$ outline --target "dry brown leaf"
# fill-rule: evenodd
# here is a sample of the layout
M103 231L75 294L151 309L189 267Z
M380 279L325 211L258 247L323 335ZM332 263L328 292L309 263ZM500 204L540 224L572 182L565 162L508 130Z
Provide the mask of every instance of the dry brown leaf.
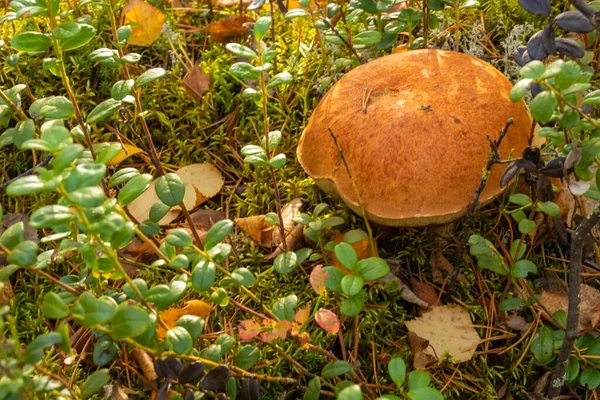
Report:
M189 69L184 77L182 82L186 90L198 100L201 100L204 93L209 89L210 85L210 79L209 75L202 70L198 64Z
M438 304L438 295L435 289L431 286L427 284L411 278L410 282L414 294L424 301L430 306Z
M394 273L391 272L382 278L381 277L381 282L387 285L393 282L397 285L397 289L401 291L401 296L403 300L427 309L429 305L415 294L404 282L397 277Z
M292 231L296 224L293 220L299 213L300 215L300 210L303 204L300 198L296 198L287 203L283 206L281 211L283 222L285 234L288 235ZM282 242L281 234L279 229L274 229L273 233L272 238L274 245L280 245Z
M596 327L600 322L600 291L586 284L581 284L581 295L579 327L579 332L585 332L590 331ZM568 296L566 293L557 291L542 291L539 303L550 313L553 314L559 310L568 311ZM544 313L544 316L549 319L551 318Z
M143 152L142 149L130 144L123 144L124 149L122 148L120 152L114 157L105 164L110 165L117 165L121 164L124 160L133 155Z
M134 348L131 353L134 357L142 369L144 376L150 381L155 381L158 377L155 370L154 366L153 361L149 354L138 348Z
M173 328L178 320L185 315L194 315L203 318L207 316L213 308L210 305L200 300L191 300L182 308L175 308L171 307L159 313L161 319L169 329ZM166 332L158 323L156 328L158 337L162 340L165 336Z
M218 169L213 165L209 163L192 164L181 168L175 173L182 179L185 186L185 195L183 199L184 204L188 210L192 210L210 198L216 195L220 191L224 184L224 180L222 175ZM173 210L179 209L176 205Z
M123 388L117 383L106 385L105 384L104 389L105 393L104 400L129 400L128 392L134 396L135 392L128 388Z
M248 234L253 241L258 244L265 247L270 247L272 244L272 236L273 228L274 227L264 222L266 217L264 215L254 216L243 218L238 218L234 219L234 223L247 234Z
M303 238L304 226L300 224L298 224L293 228L292 232L287 235L285 241L285 246L289 251L293 251L299 248ZM271 260L273 259L283 252L283 246L278 246L275 251L265 257L265 260ZM273 228L273 232L277 231Z
M122 10L124 25L129 24L131 27L131 33L127 44L142 46L150 46L160 35L164 24L166 20L166 16L158 9L142 0L129 0Z
M454 270L454 266L447 259L438 249L432 252L429 260L432 267L432 278L433 282L439 285L443 285L445 282L449 274ZM469 283L465 277L462 273L459 273L457 278L460 282L465 283Z
M417 335L411 332L408 332L408 337L411 348L413 355L413 365L415 369L424 370L428 368L428 367L437 363L438 359L434 356L425 352L425 350L429 348L429 342L423 339Z
M518 330L522 332L526 331L530 328L531 324L526 321L523 317L516 314L510 314L506 320L506 325L511 329Z
M215 223L226 218L226 214L222 211L213 210L207 209L200 209L190 214L193 224L208 227L212 226Z
M251 18L245 15L235 15L213 22L208 25L207 30L212 40L217 43L227 43L232 41L235 39L248 34L249 30L243 23L254 22Z
M429 341L430 347L423 350L426 353L438 357L438 359L444 359L448 355L453 362L463 362L471 359L477 346L481 340L473 325L469 313L461 307L457 305L444 305L431 307L429 311L425 313L420 317L405 323L408 330L425 340Z

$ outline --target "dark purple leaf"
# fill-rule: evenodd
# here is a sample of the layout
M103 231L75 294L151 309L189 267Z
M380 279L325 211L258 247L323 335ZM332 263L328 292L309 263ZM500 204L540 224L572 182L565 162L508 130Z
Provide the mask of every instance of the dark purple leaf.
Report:
M206 376L204 376L200 382L200 386L203 390L207 390L215 392L225 392L226 388L226 382L232 373L227 365L221 365L211 370Z
M588 104L584 104L581 108L581 109L584 113L588 115L591 114L594 109L594 105Z
M543 60L548 54L544 46L542 35L543 31L539 31L532 36L529 40L527 46L527 52L529 56L532 60Z
M193 391L190 389L186 389L183 393L183 400L195 400L195 397Z
M155 397L155 400L167 400L168 398L168 394L171 386L170 383L166 383L160 388Z
M538 169L537 165L533 162L523 158L515 160L515 165L522 169L523 169L528 172L536 172Z
M555 21L558 26L563 29L571 32L582 33L587 33L593 31L595 28L591 21L583 14L577 10L567 11L560 14L555 18Z
M177 359L172 357L170 357L165 360L165 362L168 367L170 372L169 371L168 379L173 380L177 379L183 368L182 362Z
M544 168L540 169L540 173L546 176L551 177L560 177L558 178L564 177L564 164L567 157L559 157L554 159L547 163L547 164ZM566 171L569 173L572 172L572 169Z
M181 373L178 378L178 382L182 384L194 383L200 379L204 370L204 364L201 362L198 362L191 364L184 369Z
M551 5L549 0L519 0L519 4L527 11L533 14L544 17L549 17L551 10Z
M515 52L513 56L514 59L517 64L522 67L522 66L526 65L529 60L530 62L530 60L527 54L527 59L525 59L525 56L527 48L526 46L519 46Z
M534 98L540 93L541 93L543 88L542 87L539 83L532 83L530 86L531 93Z
M541 152L539 148L529 146L524 149L523 153L523 157L524 159L532 162L536 167L540 164L541 158ZM528 169L524 166L521 167L526 169ZM534 171L530 171L528 172L532 172Z
M554 198L554 194L552 189L552 185L548 177L544 175L540 175L538 180L536 189L537 195L539 201L552 201Z
M155 359L154 362L154 368L157 375L160 379L168 379L170 371L170 369L166 363L165 360L161 359Z
M559 52L564 55L579 58L583 57L585 53L585 49L577 42L575 40L564 38L556 38L556 47Z
M514 177L520 169L518 165L514 162L513 162L506 168L501 178L501 187L505 187Z
M259 389L258 380L256 379L245 378L242 382L241 387L241 400L260 400L260 393Z
M543 45L545 50L548 54L552 55L556 54L556 49L555 36L553 27L550 22L542 32L542 37Z

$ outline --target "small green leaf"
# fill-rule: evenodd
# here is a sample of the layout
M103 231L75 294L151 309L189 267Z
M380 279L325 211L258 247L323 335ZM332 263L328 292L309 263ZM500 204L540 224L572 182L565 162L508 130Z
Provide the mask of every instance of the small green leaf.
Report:
M115 100L122 100L126 97L130 95L134 86L135 81L131 79L127 80L121 80L117 82L112 86L111 91L111 97Z
M534 356L536 360L542 364L547 364L551 362L554 357L554 341L553 337L552 332L549 328L545 326L541 326L538 330L536 335L531 344L530 349Z
M52 319L56 319L63 318L68 315L68 308L64 301L57 293L53 292L48 292L44 297L41 307L42 313L48 318Z
M353 271L358 261L358 257L355 250L350 244L342 242L335 246L334 251L336 257L341 264L346 268L351 271Z
M341 281L346 274L340 269L334 266L328 266L324 268L324 272L327 273L327 277L325 283L326 288L334 292L342 292Z
M524 301L518 298L507 298L502 301L499 305L499 309L502 311L508 311L516 309L525 305Z
M19 51L30 52L38 52L46 50L52 46L51 40L48 36L41 33L35 32L24 32L13 37L11 42L11 46L15 49Z
M363 400L364 398L360 386L356 384L353 384L349 386L342 389L336 397L337 400Z
M548 215L553 217L557 217L560 216L560 207L555 203L551 201L548 201L544 202L538 202L537 205L536 210L544 213Z
M185 248L191 246L192 240L190 236L184 228L178 228L171 231L167 236L165 240L169 244L175 247Z
M104 101L97 105L90 113L87 118L87 124L94 124L102 122L111 116L121 108L121 101L112 98Z
M41 115L46 118L53 119L69 119L73 117L75 113L74 108L70 100L63 96L55 96L45 101L40 110Z
M537 79L541 77L544 73L546 69L545 65L539 60L534 60L529 63L519 70L519 75L524 78Z
M196 291L201 292L208 291L211 287L215 280L216 272L216 268L214 263L208 261L202 260L196 264L192 272L192 285Z
M370 281L382 278L390 272L390 268L386 261L378 257L372 257L358 261L355 267L355 272L359 275L366 281Z
M144 86L150 83L155 80L159 79L167 73L163 68L155 68L148 70L141 74L135 81L135 86L140 87Z
M310 16L309 12L303 9L299 8L294 8L286 13L285 15L285 19L292 19L301 17Z
M52 346L56 344L60 344L63 339L61 335L57 332L50 332L38 336L28 345L24 355L26 363L37 363L43 360L43 351L47 348Z
M260 76L261 71L252 65L246 62L238 62L231 65L229 69L230 73L237 77L241 79L258 80Z
M555 94L549 91L543 91L536 96L530 104L530 110L531 114L536 120L542 124L547 123L551 118L554 111L557 106L557 100Z
M276 257L273 264L275 271L281 274L287 274L294 270L297 264L297 257L296 253L291 251L287 251L280 254Z
M110 179L108 183L108 188L113 188L121 184L128 182L132 178L140 174L137 168L124 168L117 171Z
M207 233L204 240L204 247L206 250L210 250L219 243L222 242L229 233L233 227L233 222L227 218L223 220L219 221L212 226Z
M203 333L205 322L203 318L193 315L184 315L177 321L176 326L180 326L186 329L190 335L194 340Z
M407 394L409 400L444 400L443 395L437 390L433 388L427 387L421 387L413 390L410 390Z
M419 370L413 370L408 377L408 384L409 392L420 388L424 388L428 386L431 381L431 377L427 372Z
M166 344L177 354L186 354L192 350L193 341L190 335L184 327L176 326L175 327L166 332L165 340Z
M509 202L515 204L522 206L526 206L532 204L532 201L530 197L525 194L519 193L518 194L514 194L509 197Z
M286 72L281 72L276 75L268 81L267 88L271 88L279 86L293 82L293 77L290 73Z
M321 376L325 378L329 378L343 375L351 371L352 367L350 363L341 360L337 360L326 364L322 370Z
M59 44L63 51L68 51L76 49L81 47L85 45L95 36L96 30L94 27L86 24L76 24L79 25L79 30L75 34L70 37L58 38ZM60 25L60 26L64 26L65 24L69 24L74 22L68 22ZM53 34L54 36L54 29Z
M388 366L388 370L391 377L393 381L399 389L401 387L406 377L406 365L403 359L399 358L394 358L390 360Z
M600 385L600 370L592 367L587 367L581 372L579 380L581 384L591 390L596 390Z
M267 16L265 16L258 18L258 19L255 23L253 29L253 34L256 40L259 42L263 39L271 25L271 18Z
M217 288L210 296L214 303L220 306L223 307L228 306L229 302L229 297L226 291L222 288Z
M525 94L528 88L532 81L532 79L521 79L513 86L509 94L510 100L514 102L516 102L520 100Z
M226 48L234 54L240 57L243 57L251 60L257 58L258 56L255 51L243 45L236 43L227 43Z
M272 310L273 312L279 319L288 321L293 322L297 306L298 299L296 295L288 295L288 296L281 298L274 303Z
M535 229L536 225L535 221L526 218L521 220L520 219L518 226L519 232L523 234L527 234L531 232Z
M167 173L167 174L157 179L155 187L156 193L161 201L165 204L172 207L177 205L182 202L185 194L185 187L181 178L177 175L173 173Z
M75 214L68 207L57 205L51 205L42 207L33 212L30 219L30 226L37 229L46 228L51 228L68 223L75 219Z
M150 322L150 320L147 312L141 308L136 306L130 306L123 302L118 308L117 311L111 321L110 334L113 339L120 340L127 338L134 337L144 332Z
M353 296L358 294L362 290L364 282L360 276L356 275L346 275L341 281L341 287L343 293L349 296Z
M532 262L528 260L520 260L514 264L511 269L511 276L518 278L525 278L530 273L536 273L537 269L536 265Z
M234 364L237 367L246 370L252 367L257 362L260 355L260 351L256 348L250 345L244 345L240 350L235 357Z
M14 264L20 266L29 266L34 265L37 259L37 254L39 250L38 245L34 242L30 240L26 240L18 244L5 259L10 264Z
M366 293L363 289L359 294L342 300L340 308L343 314L349 317L352 317L358 314L363 308L366 297Z
M232 279L233 279L239 284L246 287L250 287L254 285L255 280L253 275L248 269L244 268L236 268L231 274Z
M81 396L84 398L88 398L108 384L110 380L110 375L108 369L101 369L91 374L81 385Z
M147 190L152 180L152 176L148 174L143 174L132 177L119 192L117 198L120 204L124 206L130 203L138 197L145 191Z
M367 46L379 43L382 38L382 34L377 31L363 31L354 36L353 40L353 44L361 46Z

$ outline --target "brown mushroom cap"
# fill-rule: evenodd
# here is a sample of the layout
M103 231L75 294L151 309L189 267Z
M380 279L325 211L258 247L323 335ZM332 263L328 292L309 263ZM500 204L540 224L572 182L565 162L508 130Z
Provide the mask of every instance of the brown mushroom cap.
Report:
M361 66L346 74L324 97L314 112L301 138L297 153L301 165L323 190L332 195L341 197L355 213L362 214L350 180L328 129L333 131L343 152L370 219L381 224L396 226L419 226L449 222L464 214L480 181L490 150L486 135L495 140L509 117L514 121L500 147L500 157L507 158L512 149L514 159L528 144L532 121L523 101L514 104L509 98L511 83L504 75L488 63L466 54L437 50L417 50L405 53L386 56ZM505 166L495 165L479 201L488 202L501 193L500 178ZM367 90L372 91L363 111Z

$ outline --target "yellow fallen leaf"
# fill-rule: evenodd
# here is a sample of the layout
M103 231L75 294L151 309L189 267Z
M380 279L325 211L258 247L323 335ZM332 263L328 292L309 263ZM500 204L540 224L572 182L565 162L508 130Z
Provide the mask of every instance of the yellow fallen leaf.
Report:
M183 308L169 308L159 313L161 319L169 329L173 328L179 319L180 318L185 315L194 315L203 318L207 316L213 308L210 305L200 300L192 300L187 302ZM157 334L160 339L164 339L166 332L158 323L157 325Z
M158 9L142 0L129 0L122 10L124 24L129 24L131 27L131 33L127 44L149 47L159 37L162 31L162 27L166 20L166 16Z
M224 180L221 174L212 164L206 163L194 164L179 169L176 173L182 180L185 186L185 193L183 201L186 207L190 211L218 193L224 184ZM149 188L141 195L128 205L128 210L135 219L141 223L149 218L149 213L153 204L159 200L155 190L155 179L150 184ZM181 210L177 205L171 209L159 222L159 226L168 224L177 218Z
M471 318L468 312L458 305L444 305L440 306L434 306L420 317L405 323L409 331L421 338L429 342L429 347L423 349L423 353L438 357L438 361L443 359L449 356L452 361L457 362L463 362L471 359L477 346L481 340L473 325Z
M224 184L224 180L219 170L210 163L200 163L198 164L193 164L180 168L176 173L182 180L185 186L185 194L183 202L187 209L190 210L196 207L215 195L220 191ZM177 206L172 209L177 210Z
M122 162L127 158L133 155L143 152L143 150L133 145L129 144L124 144L123 146L124 148L117 155L107 162L107 165L118 165Z

